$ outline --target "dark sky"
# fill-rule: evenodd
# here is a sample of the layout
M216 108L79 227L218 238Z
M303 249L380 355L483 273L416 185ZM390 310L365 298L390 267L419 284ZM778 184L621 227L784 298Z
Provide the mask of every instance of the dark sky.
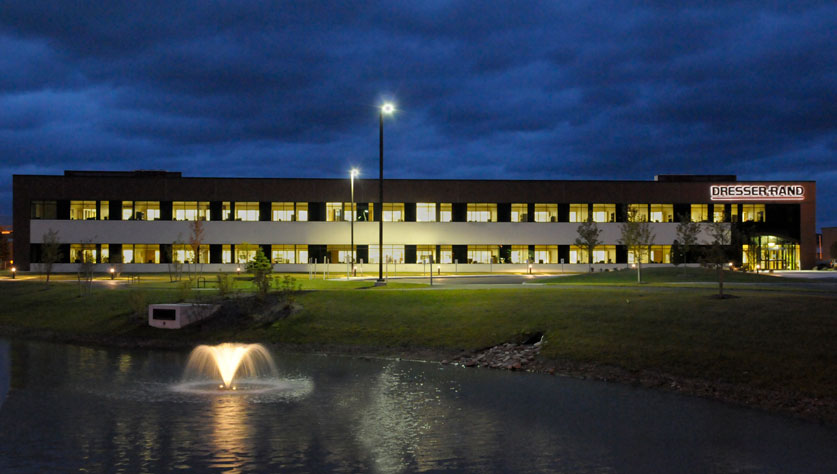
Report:
M102 2L4 0L0 6L0 216L11 221L11 174L59 174L65 169L162 169L182 171L186 176L343 177L355 165L369 178L377 176L377 104L390 97L400 110L386 125L388 177L405 178L648 179L663 173L736 174L744 180L817 180L818 226L837 226L837 4L833 2L708 1L692 2L509 2L333 2L158 1Z

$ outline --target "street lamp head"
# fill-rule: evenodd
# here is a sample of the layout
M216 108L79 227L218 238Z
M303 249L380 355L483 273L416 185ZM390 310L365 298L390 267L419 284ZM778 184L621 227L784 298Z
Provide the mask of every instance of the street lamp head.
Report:
M384 103L381 107L381 112L386 115L390 115L394 113L395 109L395 108L394 104L387 102L388 103Z
M351 176L352 177L357 177L359 174L359 170L355 168L354 168L350 170Z

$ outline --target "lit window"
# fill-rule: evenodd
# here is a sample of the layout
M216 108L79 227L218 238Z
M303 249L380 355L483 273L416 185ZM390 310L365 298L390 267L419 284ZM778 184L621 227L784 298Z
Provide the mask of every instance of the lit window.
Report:
M79 201L73 200L70 204L70 220L94 220L97 218L96 201Z
M447 264L454 263L453 260L452 246L440 246L440 250L439 261L440 263Z
M416 251L417 255L417 263L435 263L435 246L431 245L417 245Z
M100 201L100 214L99 218L102 220L109 220L109 201Z
M691 215L690 217L692 222L709 222L708 209L708 204L691 204Z
M209 263L209 245L201 245L199 249L198 261L196 262L193 246L186 244L174 244L172 247L172 261L178 263L186 263L190 264L194 263Z
M210 215L209 210L209 201L175 201L172 204L173 214L174 220L183 221L209 220Z
M570 204L569 209L569 222L586 222L588 219L588 204Z
M535 207L535 217L534 215L535 222L557 222L558 216L557 204L537 204L536 202Z
M627 210L627 220L630 222L649 222L648 208L648 204L629 204Z
M272 263L285 264L292 264L297 263L296 258L296 251L294 245L271 245L271 259Z
M529 259L529 249L527 245L512 245L510 254L511 262L512 263L520 264L524 263L528 263Z
M725 222L725 212L723 204L714 204L713 207L713 222Z
M588 264L587 249L583 247L571 245L569 252L569 264Z
M765 204L743 204L742 207L741 218L742 222L765 222Z
M232 263L232 256L231 245L227 244L223 245L222 246L222 263L227 264Z
M97 253L95 244L70 244L70 263L97 263Z
M221 219L225 221L231 220L233 219L231 202L227 201L223 201L221 208Z
M739 220L739 212L738 214L739 209L737 204L731 204L731 221L734 222L738 222Z
M160 263L160 250L158 244L122 244L122 257L124 263Z
M399 222L403 221L404 217L404 203L383 203L383 222Z
M468 254L468 263L486 264L489 263L498 263L499 259L499 246L495 245L468 245L467 256Z
M497 207L496 203L467 203L467 222L497 222Z
M650 247L648 258L650 263L655 263L666 264L671 263L670 257L671 251L671 245L662 245L658 246L656 245Z
M528 222L528 204L524 203L511 203L511 222Z
M650 204L650 222L673 222L674 218L673 209L673 204Z
M557 245L536 245L534 251L534 262L541 264L545 264L558 263L558 249Z
M605 264L614 263L616 260L616 245L604 245L594 247L593 252L593 263L601 264Z
M440 203L440 222L452 222L452 203Z
M235 245L236 263L242 264L243 263L247 263L255 259L257 253L258 247L257 245L244 243Z
M343 221L343 202L327 202L326 205L326 221L330 222Z
M612 222L616 222L615 216L616 208L615 204L593 204L593 222L601 223Z
M384 263L404 263L404 245L383 245L384 259ZM368 250L369 263L379 263L379 245L369 245Z
M308 221L308 202L296 202L296 221Z
M259 221L259 202L235 202L234 211L235 209L235 219L239 221Z
M416 222L436 222L436 203L416 203Z

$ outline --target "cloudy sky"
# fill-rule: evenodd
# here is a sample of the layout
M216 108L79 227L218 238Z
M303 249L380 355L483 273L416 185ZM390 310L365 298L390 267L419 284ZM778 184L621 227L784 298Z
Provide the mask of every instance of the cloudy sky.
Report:
M0 211L2 222L11 222L11 174L60 174L66 169L162 169L182 171L187 176L343 177L353 165L374 178L377 167L377 104L393 99L400 111L386 126L388 176L403 178L649 179L664 173L736 174L744 180L817 180L818 226L837 226L837 4L830 2L711 1L689 2L568 1L522 2L358 2L134 1L4 0L0 6Z

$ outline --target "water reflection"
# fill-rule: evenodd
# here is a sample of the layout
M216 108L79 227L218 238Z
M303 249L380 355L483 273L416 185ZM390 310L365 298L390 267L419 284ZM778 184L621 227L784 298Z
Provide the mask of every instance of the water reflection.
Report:
M177 469L216 472L420 472L424 471L607 472L837 472L836 429L664 393L570 379L444 367L427 364L288 355L278 357L279 378L295 389L265 394L193 394L170 389L180 380L187 353L109 350L15 342L11 346L0 340L0 381L12 386L0 411L0 472L75 470L106 472L157 472Z

